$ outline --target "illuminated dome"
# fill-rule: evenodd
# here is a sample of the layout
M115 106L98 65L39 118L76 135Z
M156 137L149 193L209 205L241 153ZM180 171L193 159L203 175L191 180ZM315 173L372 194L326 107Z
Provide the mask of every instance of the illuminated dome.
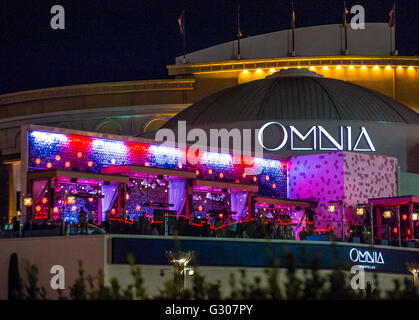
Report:
M177 121L186 120L188 125L206 125L214 123L227 123L243 121L276 120L351 120L398 123L419 124L419 115L408 107L382 94L364 87L340 80L325 78L321 75L306 69L291 68L277 72L267 78L246 83L223 90L207 97L195 103L168 121L164 127L177 127Z

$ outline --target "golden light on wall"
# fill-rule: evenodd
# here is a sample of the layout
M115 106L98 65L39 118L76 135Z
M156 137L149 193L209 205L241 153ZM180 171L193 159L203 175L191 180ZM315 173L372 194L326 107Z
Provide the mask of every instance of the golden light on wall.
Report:
M328 70L328 66L324 66L323 69L324 70Z
M341 66L339 65L335 68L338 70L342 69L341 68Z
M373 68L374 70L378 70L379 68L378 64L377 66L376 64Z
M353 67L355 66L351 65L350 64L349 69L353 70L355 68Z
M402 66L398 66L397 69L400 70L402 69Z
M383 216L384 218L388 219L392 217L393 213L390 209L386 209L385 211L384 209Z
M413 66L409 66L408 70L413 70Z
M244 74L248 74L249 71L246 69L244 69L243 72Z
M275 68L271 68L270 71L271 73L272 71L272 73L276 71Z
M31 206L33 205L33 201L31 197L28 196L23 198L23 202L24 206Z
M258 73L262 73L262 70L261 69L257 69L256 72Z
M336 211L336 206L334 204L330 204L329 206L328 204L328 212L333 213Z
M364 215L366 211L364 207L357 207L356 209L356 213L358 216L362 216Z
M390 64L389 66L388 64L386 67L386 70L390 70L391 68Z
M360 68L363 70L367 69L366 68L366 66L364 65Z

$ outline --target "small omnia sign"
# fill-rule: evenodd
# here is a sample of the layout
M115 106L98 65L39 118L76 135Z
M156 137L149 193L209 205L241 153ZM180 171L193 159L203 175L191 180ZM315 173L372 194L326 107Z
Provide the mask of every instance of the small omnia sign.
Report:
M384 264L384 260L382 255L380 251L375 251L371 252L367 250L363 251L359 250L355 248L352 248L349 253L349 256L352 262L357 262L375 264Z

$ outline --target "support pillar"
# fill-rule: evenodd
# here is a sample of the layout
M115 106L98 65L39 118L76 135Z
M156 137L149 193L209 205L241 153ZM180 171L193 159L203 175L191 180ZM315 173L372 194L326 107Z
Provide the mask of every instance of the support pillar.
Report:
M382 238L382 208L379 206L377 206L376 209L377 227L377 240L381 240Z
M413 202L410 202L409 205L408 218L409 216L409 225L410 235L409 239L412 240L416 239L415 238L414 231L414 226L415 222L412 219L412 214L414 211L414 206Z

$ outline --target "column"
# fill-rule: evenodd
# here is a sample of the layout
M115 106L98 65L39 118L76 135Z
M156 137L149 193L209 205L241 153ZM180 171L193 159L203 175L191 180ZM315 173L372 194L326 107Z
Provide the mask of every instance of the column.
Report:
M382 208L380 206L376 206L376 210L377 226L377 240L381 240L382 238Z

